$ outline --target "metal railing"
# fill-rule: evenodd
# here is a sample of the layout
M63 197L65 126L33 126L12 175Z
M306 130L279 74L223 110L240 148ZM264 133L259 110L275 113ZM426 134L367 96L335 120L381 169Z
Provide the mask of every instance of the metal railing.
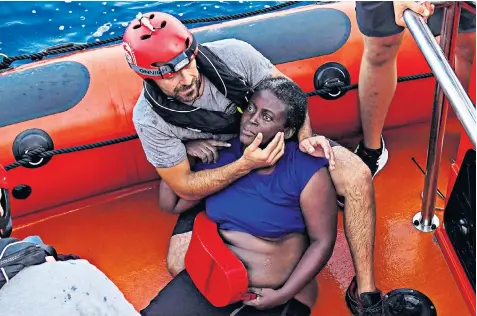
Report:
M430 132L422 207L420 211L413 218L413 222L416 228L424 232L434 231L439 224L439 220L434 213L436 196L437 183L446 122L447 118L448 104L450 103L458 118L474 146L476 145L476 110L467 93L462 86L453 70L455 40L459 23L461 7L464 5L460 2L448 3L444 4L444 18L441 31L440 48L423 18L418 14L408 9L404 12L403 17L408 28L434 74L437 80L435 94Z

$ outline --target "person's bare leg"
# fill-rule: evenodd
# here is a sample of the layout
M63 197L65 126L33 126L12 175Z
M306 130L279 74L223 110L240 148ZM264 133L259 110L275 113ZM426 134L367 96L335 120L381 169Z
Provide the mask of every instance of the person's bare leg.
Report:
M331 172L331 176L334 183L337 194L345 197L344 218L344 230L349 246L356 274L358 289L358 294L365 292L372 292L376 290L374 275L374 252L375 230L375 211L374 188L370 170L361 160L360 158L345 148L340 146L335 146L333 149L335 157L335 169Z
M455 55L455 66L456 74L463 87L467 91L469 87L472 65L475 52L476 38L476 33L474 32L472 33L458 33L456 42Z
M166 262L168 271L172 277L174 277L185 268L184 263L185 255L189 246L191 240L192 232L185 232L187 233L177 234L172 236L170 240L168 252Z
M359 79L359 97L361 121L364 138L364 145L370 149L379 149L381 146L381 135L388 110L396 89L397 81L397 71L396 63L398 51L403 38L403 32L395 35L381 38L364 36L364 51L361 64Z

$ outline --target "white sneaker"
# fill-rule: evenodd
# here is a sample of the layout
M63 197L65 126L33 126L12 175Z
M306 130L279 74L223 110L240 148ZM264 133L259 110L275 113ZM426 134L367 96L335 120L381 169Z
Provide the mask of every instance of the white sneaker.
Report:
M387 163L389 154L387 149L386 149L383 137L381 135L381 148L377 150L369 149L365 147L363 141L360 142L354 153L358 155L369 168L371 171L373 179L378 172L382 170Z

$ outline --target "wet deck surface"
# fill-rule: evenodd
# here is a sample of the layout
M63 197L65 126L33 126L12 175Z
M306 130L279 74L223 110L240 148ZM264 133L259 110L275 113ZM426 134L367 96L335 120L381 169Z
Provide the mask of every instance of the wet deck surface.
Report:
M40 235L47 244L55 245L59 253L75 253L93 263L116 283L136 309L142 309L170 279L166 269L165 258L168 242L176 217L162 212L157 207L158 196L157 183L150 183L89 201L16 220L15 237L20 238L30 235ZM390 153L388 165L375 179L377 211L377 225L375 255L377 285L385 292L398 288L413 288L426 294L436 306L438 315L470 315L433 234L419 232L411 225L412 217L421 207L420 195L425 177L412 161L413 156L425 168L427 142L429 133L427 124L388 131L385 135L386 143ZM320 293L312 315L350 315L344 300L344 293L354 273L348 246L343 233L342 218L340 213L338 238L334 253L327 266L318 277ZM441 166L439 187L445 196L451 155L456 149L446 144L456 142L457 133L450 133L444 149ZM442 220L442 212L436 212ZM442 206L442 201L438 198L438 204Z

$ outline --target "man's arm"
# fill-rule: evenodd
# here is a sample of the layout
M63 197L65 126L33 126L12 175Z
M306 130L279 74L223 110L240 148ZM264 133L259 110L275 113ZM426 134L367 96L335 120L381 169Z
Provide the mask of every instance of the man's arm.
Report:
M224 188L234 181L247 174L253 169L243 158L220 168L195 172L191 171L188 158L174 167L166 168L156 168L159 175L170 187L180 197L187 200L199 200Z
M161 210L169 213L176 214L180 214L190 209L194 206L198 204L201 200L186 200L178 197L178 195L169 187L165 181L161 181L159 191L159 206Z
M305 221L310 241L310 245L302 257L291 275L285 284L279 291L283 293L284 297L291 299L305 287L322 269L326 264L331 256L334 248L337 232L337 214L336 193L329 172L327 168L320 168L311 178L300 195L300 203Z
M303 125L298 132L298 141L301 142L306 139L310 137L312 137L312 131L310 119L308 114L308 110L307 109L305 120Z
M253 169L273 165L284 154L284 140L283 133L279 132L264 150L258 148L264 136L260 132L255 139L245 150L241 158L231 163L220 168L195 172L191 171L190 165L188 159L186 159L174 167L166 168L155 168L160 176L178 196L186 200L199 200L224 188L234 181L247 174Z
M284 146L283 133L278 133L263 151L259 146L264 136L259 133L255 139L244 151L241 158L226 166L212 170L192 172L187 158L186 147L174 134L166 123L159 117L155 117L154 127L143 123L135 122L136 129L147 159L156 169L159 175L179 197L189 200L199 200L218 191L249 172L255 168L269 166L277 161L284 154Z

